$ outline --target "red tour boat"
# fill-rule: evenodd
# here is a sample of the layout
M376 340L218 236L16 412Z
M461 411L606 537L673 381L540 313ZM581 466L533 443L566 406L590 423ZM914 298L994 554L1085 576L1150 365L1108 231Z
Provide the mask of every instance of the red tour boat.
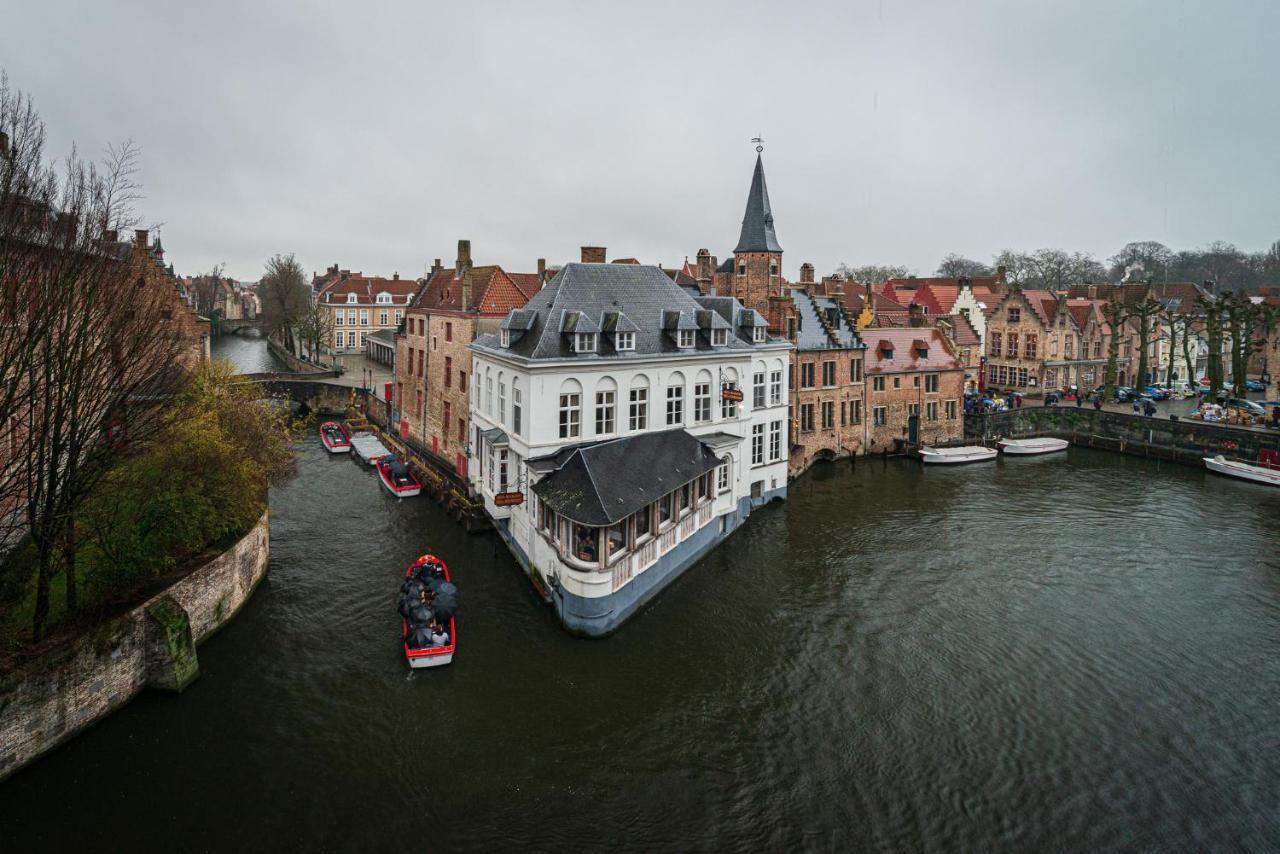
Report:
M350 435L343 424L333 421L326 421L321 424L319 430L321 440L329 453L349 453L351 449Z
M418 496L421 491L421 484L403 460L399 456L392 455L377 459L374 463L383 486L392 494L399 498Z
M456 646L456 588L453 587L447 565L434 555L423 555L406 569L406 580L402 599L402 626L405 656L411 668L416 669L446 665L451 663ZM403 597L411 594L409 589L416 577L420 585L417 590L434 588L437 592L434 602L443 611L447 611L447 642L441 645L429 645L415 646L412 636L424 637L416 631L420 628L416 623L412 628L408 618L403 616L406 611L412 613L413 609L404 607ZM441 578L447 587L440 584Z

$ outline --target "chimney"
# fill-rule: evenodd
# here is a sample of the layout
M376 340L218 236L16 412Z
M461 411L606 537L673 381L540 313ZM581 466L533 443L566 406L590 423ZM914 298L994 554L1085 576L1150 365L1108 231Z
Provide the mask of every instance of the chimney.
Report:
M546 262L545 258L537 258L537 275L541 278L545 278L546 268Z
M461 277L464 272L472 267L471 246L470 241L466 239L459 239L457 246L457 257L455 265L455 277Z
M439 272L443 269L442 264L440 258L435 258L433 264L431 268L431 273L435 273Z
M581 259L582 263L606 263L606 248L593 246L581 246Z
M144 229L135 229L135 244L140 248L145 250L149 248L148 239L148 230Z
M812 264L807 261L800 266L800 284L810 284L814 283L814 268Z
M118 241L118 231L115 229L104 229L102 236L102 243L113 244Z
M398 281L400 277L399 278L398 270L397 272L393 272L393 278L392 276L393 281Z
M924 318L922 305L912 302L909 306L909 326L914 327L919 327L924 325Z

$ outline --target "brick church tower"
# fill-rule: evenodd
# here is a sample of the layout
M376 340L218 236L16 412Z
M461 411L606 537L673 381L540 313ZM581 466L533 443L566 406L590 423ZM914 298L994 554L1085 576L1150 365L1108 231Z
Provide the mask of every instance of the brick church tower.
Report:
M769 298L782 296L781 258L783 249L777 241L761 157L758 153L739 240L734 250L731 293L747 307L759 311L767 317Z

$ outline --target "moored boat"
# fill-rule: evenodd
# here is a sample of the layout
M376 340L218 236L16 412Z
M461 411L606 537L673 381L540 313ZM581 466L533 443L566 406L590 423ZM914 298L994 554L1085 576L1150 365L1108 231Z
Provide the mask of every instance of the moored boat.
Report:
M1273 486L1280 486L1280 465L1269 461L1254 463L1237 460L1230 460L1221 455L1210 458L1203 458L1207 469L1216 473Z
M351 435L351 444L354 454L364 462L371 464L384 457L389 456L392 452L370 431L361 431Z
M350 437L344 425L335 421L326 421L321 424L319 430L322 442L329 453L348 453L351 449Z
M392 455L377 459L374 463L383 486L392 494L400 498L418 496L421 491L421 484L405 462L400 457Z
M994 449L978 446L964 446L960 447L941 448L923 447L919 451L922 462L926 464L958 464L985 461L994 459L998 452Z
M1069 445L1068 441L1063 439L1047 437L1019 439L1002 439L997 444L998 450L1008 455L1033 455L1051 453L1066 450Z
M441 666L451 663L457 641L456 619L457 593L446 563L433 555L423 555L406 569L400 604L404 651L409 666L414 669Z

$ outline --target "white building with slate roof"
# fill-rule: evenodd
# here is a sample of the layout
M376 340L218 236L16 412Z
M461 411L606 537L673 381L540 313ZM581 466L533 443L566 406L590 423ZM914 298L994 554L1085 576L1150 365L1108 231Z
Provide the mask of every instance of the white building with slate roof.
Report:
M789 342L768 337L765 318L728 297L694 297L655 266L569 263L521 310L511 311L496 333L474 341L468 477L512 552L546 592L566 628L592 637L610 632L746 520L753 508L787 494Z

